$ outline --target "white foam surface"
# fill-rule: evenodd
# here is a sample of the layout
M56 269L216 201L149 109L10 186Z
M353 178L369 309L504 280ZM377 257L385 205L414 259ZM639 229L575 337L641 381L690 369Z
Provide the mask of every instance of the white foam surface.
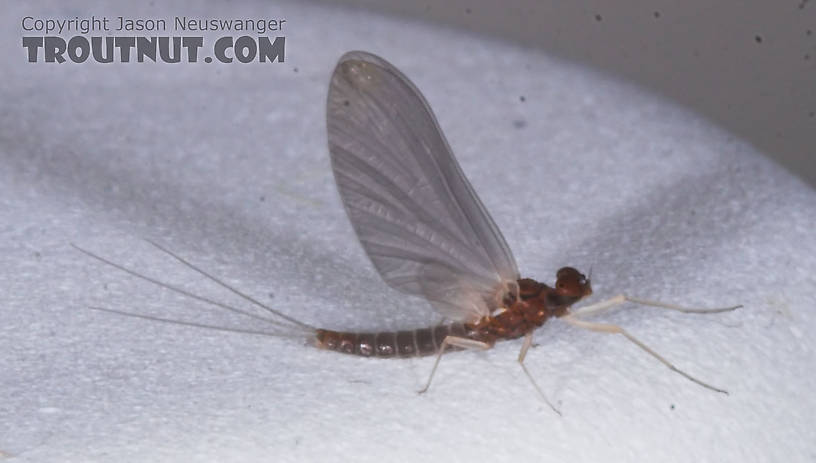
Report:
M105 3L9 3L2 11L0 102L0 460L35 462L180 461L607 461L812 461L815 452L814 335L816 328L816 193L745 144L695 114L634 86L536 51L431 26L326 6L248 1L206 4L178 2L113 9ZM598 318L624 327L685 370L731 392L729 397L706 390L671 372L621 337L590 333L553 321L539 330L526 365L565 416L557 417L536 395L515 361L520 341L501 343L489 351L446 355L429 393L419 396L433 359L375 360L324 352L294 340L225 333L150 322L88 310L89 305L251 329L259 324L186 299L87 258L70 247L71 241L123 264L195 292L244 307L243 302L173 261L142 240L153 239L248 293L311 324L340 329L400 329L438 322L428 305L390 290L382 283L357 242L334 187L326 144L324 106L330 72L340 54L352 49L370 50L397 65L425 93L463 168L512 247L523 274L551 283L556 269L566 264L593 271L594 302L621 292L691 306L746 305L739 312L703 317L628 306ZM284 64L27 64L18 19L27 14L57 17L101 15L287 18L287 56Z

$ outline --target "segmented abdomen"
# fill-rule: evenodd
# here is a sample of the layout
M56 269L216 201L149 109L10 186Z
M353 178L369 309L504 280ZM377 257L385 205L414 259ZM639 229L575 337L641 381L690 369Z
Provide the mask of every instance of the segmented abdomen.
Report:
M441 346L445 337L449 335L461 337L470 337L463 324L459 323L443 325L409 331L365 333L340 332L320 329L316 330L317 347L344 353L369 357L373 356L386 358L391 357L401 357L422 356L436 354Z

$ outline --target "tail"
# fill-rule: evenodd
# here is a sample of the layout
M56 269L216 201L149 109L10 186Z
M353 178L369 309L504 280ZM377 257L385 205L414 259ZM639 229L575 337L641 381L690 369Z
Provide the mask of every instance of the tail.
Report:
M100 262L165 289L195 300L247 317L260 321L267 325L270 329L246 329L220 326L153 316L95 306L87 306L91 309L136 318L159 322L238 333L262 335L267 336L306 339L314 339L316 328L283 313L234 288L223 281L201 269L173 252L150 240L145 241L172 257L187 267L268 313L265 317L188 291L156 279L123 266L80 247L73 243L69 243L74 249Z

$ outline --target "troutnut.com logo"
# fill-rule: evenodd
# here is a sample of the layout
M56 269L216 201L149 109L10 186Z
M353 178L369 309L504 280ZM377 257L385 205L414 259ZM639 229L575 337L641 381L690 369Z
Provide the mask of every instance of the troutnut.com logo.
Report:
M256 19L194 18L186 16L176 16L171 19L161 18L140 18L93 16L89 18L58 19L27 16L22 18L21 24L24 34L21 41L29 62L63 63L67 62L82 63L90 60L101 63L150 61L167 63L196 62L248 63L253 62L285 62L285 38L282 34L286 19ZM215 38L193 35L202 31L213 31L231 34ZM131 36L132 31L142 34ZM169 32L177 35L161 35Z

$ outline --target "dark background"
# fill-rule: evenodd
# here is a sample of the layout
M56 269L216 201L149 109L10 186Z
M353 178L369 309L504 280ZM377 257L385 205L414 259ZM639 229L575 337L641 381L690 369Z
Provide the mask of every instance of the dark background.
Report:
M502 37L613 73L684 104L749 142L811 185L816 187L816 3L809 0L759 1L659 1L625 0L610 2L595 0L564 1L548 0L467 0L406 2L397 0L342 0L347 4L420 19L446 23L460 28Z

